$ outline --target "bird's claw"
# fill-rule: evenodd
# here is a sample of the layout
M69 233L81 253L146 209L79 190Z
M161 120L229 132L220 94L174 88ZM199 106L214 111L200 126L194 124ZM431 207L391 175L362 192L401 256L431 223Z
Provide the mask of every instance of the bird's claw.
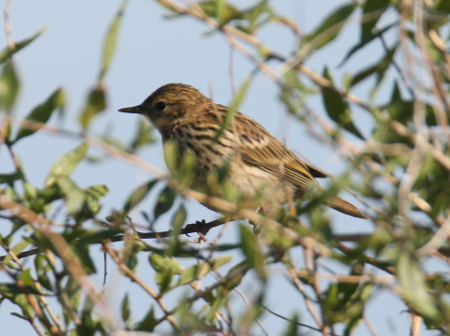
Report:
M194 224L190 224L186 225L186 231L195 232L201 233L201 234L205 235L208 233L209 229L210 228L206 226L206 222L204 219L200 221L196 221ZM186 232L186 236L190 237L188 232L187 234Z

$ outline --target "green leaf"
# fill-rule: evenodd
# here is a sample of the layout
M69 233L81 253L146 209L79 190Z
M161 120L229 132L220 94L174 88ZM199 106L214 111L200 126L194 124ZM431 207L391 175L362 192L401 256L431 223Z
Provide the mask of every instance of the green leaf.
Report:
M388 7L390 3L390 0L366 0L363 6L363 14L361 17L361 39L367 36L371 35L373 27L375 26L378 20Z
M62 197L66 200L66 204L67 208L71 214L75 214L81 207L85 199L84 191L76 185L74 181L66 177L58 177L55 181L61 193Z
M42 28L36 33L27 39L21 41L15 44L15 48L16 49L12 50L8 47L3 50L0 54L0 64L1 64L7 61L11 56L19 51L25 47L32 42L46 30L46 26Z
M56 110L60 110L61 114L64 109L66 99L64 90L61 88L59 88L53 92L45 102L35 107L31 112L26 118L27 121L32 121L44 124L49 120L52 114ZM15 138L14 143L23 138L33 134L43 126L37 125L31 129L25 126L25 123L23 123L20 128L17 135L16 140Z
M17 295L18 294L22 294L25 292L32 294L40 295L44 295L44 293L40 291L36 290L33 286L24 285L26 286L20 286L14 283L0 283L0 293L6 296L8 294L13 294ZM10 297L12 296L7 296Z
M355 75L351 80L350 87L354 86L371 75L373 74L377 74L376 82L376 86L378 86L392 62L396 51L396 47L391 48L393 49L388 50L385 56L380 62L374 65L369 67Z
M153 135L153 129L152 124L148 122L148 121L141 118L140 117L138 128L138 132L137 130L136 136L132 141L130 147L130 148L133 153L145 145L153 143L155 139Z
M264 263L264 258L259 241L258 240L253 231L252 231L245 225L240 225L240 240L242 244L241 248L250 266L255 269L256 272L261 279L266 279L266 269Z
M121 315L122 319L125 323L128 322L128 321L130 317L130 306L128 294L126 294L123 299L122 301L121 308Z
M85 230L81 233L77 233L78 238L77 243L79 244L90 245L96 243L101 243L101 242L106 240L111 239L119 234L123 234L123 230L119 228L113 228L115 229L99 230L101 231L96 230L92 231L93 230Z
M86 101L86 103L82 111L79 116L79 121L84 131L86 131L93 117L103 111L106 107L106 93L103 86L99 83L96 87L91 90Z
M217 18L220 25L222 26L226 24L232 20L238 19L242 19L245 15L242 13L235 7L223 0L208 0L206 1L200 1L198 4L208 17L213 18Z
M165 141L163 145L164 153L164 158L167 166L170 172L174 171L178 171L177 170L179 163L179 156L178 147L175 141L169 139L169 140Z
M64 288L64 291L67 295L69 299L69 307L73 309L74 311L78 311L79 309L81 299L81 295L83 292L80 286L77 282L73 277L69 277L68 281ZM65 321L66 325L70 324L73 320L73 314L71 314L70 309L63 309L62 313Z
M209 300L210 308L208 312L205 317L205 320L211 324L213 324L216 320L216 315L217 311L225 300L226 294L223 288L219 287L216 291L216 296L212 298Z
M169 289L172 282L173 275L181 273L181 267L177 261L173 259L164 257L156 253L152 253L149 257L150 264L156 272L155 280L160 290L160 293L164 293Z
M254 76L250 75L251 76L247 76L230 105L226 112L226 115L221 126L219 130L212 141L216 142L231 123L236 113L238 108L242 102L248 90L252 80Z
M434 157L431 153L426 153L423 158L421 164L420 171L413 186L413 190L418 192L421 198L427 201L432 206L431 211L432 216L436 217L439 215L444 215L447 210L450 203L450 181L448 178L448 172ZM443 154L449 156L448 149L446 153Z
M6 110L7 114L11 114L13 108L19 93L20 86L20 82L13 63L12 61L8 61L4 66L0 79L0 109Z
M65 199L67 208L72 215L79 221L92 218L94 216L101 210L100 199L107 194L108 190L106 186L100 185L96 186L92 186L84 190L77 186L75 182L66 177L60 177L55 180L55 182L59 190L58 195Z
M3 183L12 184L14 181L23 179L23 175L22 172L17 172L16 170L16 172L9 174L0 174L0 183Z
M127 214L146 197L148 193L154 186L158 181L159 180L154 179L142 185L133 191L128 197L123 208L125 213Z
M370 34L363 37L360 42L347 52L347 53L344 58L340 63L338 66L339 67L343 65L355 52L361 49L377 38L381 36L393 27L394 27L398 24L397 23L393 23L380 30L375 32L375 34Z
M91 274L96 273L96 269L95 265L90 256L89 250L89 246L78 244L73 244L71 245L73 252L77 255L81 262L81 264L84 270L88 275Z
M96 186L92 186L85 189L83 191L85 197L79 215L83 218L92 218L101 210L101 206L100 201L109 191L106 185L97 185Z
M157 200L157 203L154 210L154 216L155 220L168 211L169 211L173 204L177 195L177 194L171 187L167 186L160 192L160 193Z
M352 133L363 140L364 138L354 124L351 112L349 107L347 103L341 95L337 92L327 87L321 87L322 97L324 105L328 114L330 118L334 121L341 127ZM327 68L325 68L323 75L326 78L332 83L334 82Z
M348 19L353 12L358 6L354 3L340 7L326 18L318 28L311 33L307 35L302 39L301 43L301 47L311 44L309 48L311 53L318 50L336 38L339 33L341 29L345 24Z
M226 8L227 4L225 0L216 0L216 15L220 24L223 25L226 21L225 22L226 18L225 16L226 14Z
M30 272L31 272L29 268L27 268L19 274L18 279L19 280L25 285L30 287L35 288L34 280L33 279Z
M434 304L434 299L430 296L426 285L423 271L420 268L417 262L409 253L405 251L400 254L397 267L399 281L404 299L425 317L432 319L437 319L440 315Z
M30 244L28 240L24 239L23 239L14 246L14 247L10 249L13 254L17 256L20 253L27 248L29 244ZM6 265L6 264L12 260L12 259L9 253L5 256L5 258L2 262L2 264Z
M243 19L245 20L240 21L244 27L239 26L239 29L242 29L249 34L255 34L258 28L262 27L266 23L270 21L277 21L287 24L292 30L294 26L291 25L288 19L276 16L276 15L269 5L268 1L262 0L264 1L257 2L256 5L251 8L245 10ZM285 21L282 20L285 19Z
M289 322L287 327L285 331L283 332L282 336L294 336L301 335L303 334L299 333L298 323L299 319L298 313L294 312L292 316L288 319Z
M110 25L104 41L103 54L102 61L102 65L99 77L100 83L104 78L109 67L115 51L117 43L117 38L119 30L121 24L125 9L128 4L129 0L124 0Z
M42 254L37 254L34 260L34 262L35 268L39 283L42 286L49 290L53 291L55 289L52 285L49 279L49 276L51 273L52 268L48 260L47 256Z
M77 166L84 158L86 154L89 147L88 143L84 142L77 147L71 151L65 154L56 161L52 166L48 177L44 186L48 186L52 184L59 178L66 178L70 176Z
M325 315L330 324L341 322L347 325L346 334L354 328L362 318L365 304L370 297L373 287L371 284L345 283L340 282L330 284L328 290L324 293L325 301L323 306ZM361 271L363 269L363 265L355 263L352 268L350 275L361 275L360 269Z
M188 268L181 272L179 280L177 286L187 284L202 278L212 270L225 264L229 262L232 257L228 255L229 256L224 256L216 259L212 259L206 262L201 262Z
M179 233L182 227L185 222L187 217L187 213L186 209L182 203L179 208L175 213L173 217L172 223L172 227L174 230L176 235Z
M249 269L248 267L248 263L245 259L244 261L238 264L232 268L228 271L227 276L228 280L224 287L225 288L229 291L233 290L233 289L239 285Z
M156 253L152 253L149 257L150 264L151 264L155 271L160 272L158 271L163 271L167 269L173 270L173 274L179 274L181 271L181 267L177 261L171 258L167 258L161 255Z
M436 11L444 13L448 15L450 14L450 2L447 0L435 0L433 3L433 9Z
M137 323L135 327L133 329L137 331L144 331L151 332L155 329L157 319L156 319L153 307L152 305L149 310L146 315L146 316L143 317L141 321Z
M397 82L395 82L393 88L390 102L382 107L389 113L392 120L398 121L406 126L413 122L415 103L413 100L405 100L403 99ZM436 116L434 108L430 105L425 103L425 118L427 125L432 126L436 126L437 124ZM446 119L450 120L449 118Z

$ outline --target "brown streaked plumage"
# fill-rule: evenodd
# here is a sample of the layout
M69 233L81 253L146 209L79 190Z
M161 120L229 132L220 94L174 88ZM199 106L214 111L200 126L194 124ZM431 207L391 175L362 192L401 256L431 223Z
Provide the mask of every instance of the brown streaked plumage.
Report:
M299 199L311 188L322 189L315 178L327 177L325 173L299 159L288 148L254 120L240 112L236 112L233 119L227 126L217 141L213 141L222 127L227 110L226 106L216 104L193 87L185 84L167 84L157 89L141 105L119 109L123 112L143 114L149 118L162 135L163 141L174 140L181 151L193 151L197 158L194 185L200 186L205 183L209 173L216 171L225 164L229 163L228 179L245 197L250 199L262 193L267 202L282 204L288 202L287 192L295 199ZM325 200L324 204L342 213L361 218L368 218L353 205L338 197Z

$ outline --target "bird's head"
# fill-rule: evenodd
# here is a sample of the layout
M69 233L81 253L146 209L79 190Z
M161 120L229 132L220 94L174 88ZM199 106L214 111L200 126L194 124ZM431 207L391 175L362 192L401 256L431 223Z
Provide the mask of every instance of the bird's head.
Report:
M155 91L139 105L119 109L120 112L133 113L141 114L147 116L154 124L159 131L163 134L173 128L176 123L186 118L192 117L195 118L195 114L203 109L205 104L211 104L211 100L202 94L192 86L176 83L178 84L167 84L159 88Z

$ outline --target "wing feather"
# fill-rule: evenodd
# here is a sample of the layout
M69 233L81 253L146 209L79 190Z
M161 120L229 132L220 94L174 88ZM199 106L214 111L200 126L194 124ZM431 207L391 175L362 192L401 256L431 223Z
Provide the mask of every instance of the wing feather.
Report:
M303 162L296 156L283 144L269 133L260 125L245 115L238 112L235 117L237 121L230 126L231 131L234 127L240 136L240 141L241 145L239 148L242 160L248 164L259 168L291 183L301 189L303 189L313 183L318 185L314 177L325 177L327 175L319 170Z

